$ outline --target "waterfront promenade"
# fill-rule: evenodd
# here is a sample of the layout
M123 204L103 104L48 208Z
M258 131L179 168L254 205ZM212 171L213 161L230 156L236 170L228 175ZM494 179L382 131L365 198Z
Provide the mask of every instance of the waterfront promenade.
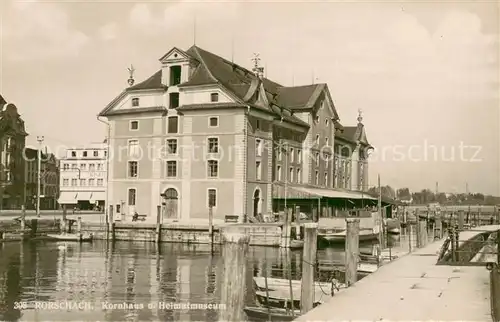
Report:
M470 267L445 265L436 265L438 253L444 241L440 240L432 243L423 248L414 251L382 267L378 271L359 281L352 287L337 295L327 303L321 305L294 321L376 321L380 320L401 321L407 320L424 321L430 320L439 321L491 321L490 294L490 284L489 271L483 266ZM475 231L500 229L498 225L477 227ZM467 235L475 235L471 230Z

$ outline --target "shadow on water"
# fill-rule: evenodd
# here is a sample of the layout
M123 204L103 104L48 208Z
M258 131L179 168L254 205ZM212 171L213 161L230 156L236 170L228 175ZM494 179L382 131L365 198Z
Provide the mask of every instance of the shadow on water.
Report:
M83 320L118 321L187 321L191 320L218 321L218 310L204 307L185 308L160 307L158 303L220 304L220 289L224 282L222 276L223 263L217 246L211 256L209 245L165 244L158 245L145 242L122 242L110 243L98 241L89 244L41 242L27 243L0 243L0 321L31 320L64 320L68 321ZM247 264L246 288L242 288L247 304L254 304L252 276L265 276L279 278L288 278L288 265L293 279L300 279L302 264L302 251L287 251L275 248L250 247ZM318 258L340 262L344 260L343 244L338 247L318 250ZM61 301L85 305L81 311L77 308L47 309L34 310L34 303L46 302L57 303ZM318 280L328 280L330 276L318 274ZM362 245L368 252L374 245Z

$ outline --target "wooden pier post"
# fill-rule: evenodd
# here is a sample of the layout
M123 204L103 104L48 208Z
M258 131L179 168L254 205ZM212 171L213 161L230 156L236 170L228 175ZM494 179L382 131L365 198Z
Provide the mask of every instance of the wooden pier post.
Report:
M162 228L161 219L162 205L157 205L157 209L156 228L156 236L155 240L157 243L161 242L161 226Z
M82 240L82 220L80 215L77 219L77 232L79 239L80 243Z
M304 314L312 309L313 307L315 291L314 280L314 274L316 265L317 233L318 223L304 223L304 239L303 256L302 271L301 294L300 307L301 305L301 314Z
M419 217L417 217L417 220L415 226L415 230L416 248L420 248L422 243L421 238L422 237L421 232L420 233L421 227Z
M24 236L24 231L26 227L26 212L25 207L26 206L22 205L20 223L20 228Z
M295 206L295 219L296 225L295 227L296 231L296 235L298 240L302 239L301 237L301 233L300 226L301 228L300 211L300 206Z
M420 226L419 231L421 236L420 237L420 243L419 248L425 247L427 243L428 238L427 227L427 223L425 219L419 222Z
M482 209L480 205L478 211L475 222L475 226L480 226L482 215Z
M319 218L318 213L318 209L314 207L312 209L312 218L313 222L318 222Z
M109 219L109 225L108 229L107 238L112 240L113 241L115 240L114 225L114 219L113 212L114 208L113 205L109 205L109 211L108 215Z
M460 210L458 212L458 229L459 231L463 231L464 229L464 211Z
M246 264L249 247L250 236L246 230L236 226L223 227L221 236L222 240L223 277L222 280L223 282L221 292L221 304L226 307L219 311L219 321L224 322L241 321L245 320L244 310L244 295L246 276Z
M209 225L208 229L209 237L209 241L211 248L211 253L213 253L213 209L211 204L209 207L208 219L209 221L208 225Z
M285 208L285 212L280 212L280 218L283 218L283 222L280 247L284 248L288 248L290 245L290 230L291 228L289 224L288 217L288 213Z
M437 238L442 239L443 235L442 227L441 214L437 214L436 212L435 219L435 226L434 224L435 230L434 237Z
M359 234L360 218L346 218L346 232L345 255L345 281L347 286L349 287L356 283L357 279L358 258L359 254Z
M63 234L67 232L67 210L65 205L62 205L62 217L60 225L60 232Z

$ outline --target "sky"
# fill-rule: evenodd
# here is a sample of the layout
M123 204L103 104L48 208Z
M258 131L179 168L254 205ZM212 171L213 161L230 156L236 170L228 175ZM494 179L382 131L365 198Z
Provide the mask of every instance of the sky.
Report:
M343 125L354 125L361 109L368 139L375 149L370 158L370 185L375 185L379 174L382 186L407 187L414 191L439 186L439 192L458 192L473 191L500 195L499 30L499 9L496 1L262 1L141 1L24 1L0 0L0 95L17 105L29 132L28 145L36 144L36 136L44 136L46 145L55 151L58 147L80 145L103 140L106 134L105 127L95 116L127 86L128 68L133 63L137 82L145 79L160 68L159 58L175 46L186 50L194 44L248 67L252 66L253 53L259 53L267 77L286 86L327 83Z

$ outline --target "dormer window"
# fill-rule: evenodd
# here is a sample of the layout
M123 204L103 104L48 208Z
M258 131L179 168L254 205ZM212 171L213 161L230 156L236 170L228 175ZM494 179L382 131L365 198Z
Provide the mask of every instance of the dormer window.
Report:
M328 119L325 119L325 126L328 126L329 124L329 123Z
M72 157L76 157L76 151L71 151L71 155Z
M211 102L218 102L219 100L219 94L217 93L211 93Z
M319 144L319 135L316 135L315 142L318 146Z
M320 119L320 117L321 116L317 115L315 117L315 122L318 123L319 123Z
M170 100L169 108L174 109L178 107L179 107L179 93L170 93L169 96L169 102Z
M132 98L132 107L138 107L139 105L139 98Z
M175 86L181 83L181 66L171 66L170 69L170 86Z

